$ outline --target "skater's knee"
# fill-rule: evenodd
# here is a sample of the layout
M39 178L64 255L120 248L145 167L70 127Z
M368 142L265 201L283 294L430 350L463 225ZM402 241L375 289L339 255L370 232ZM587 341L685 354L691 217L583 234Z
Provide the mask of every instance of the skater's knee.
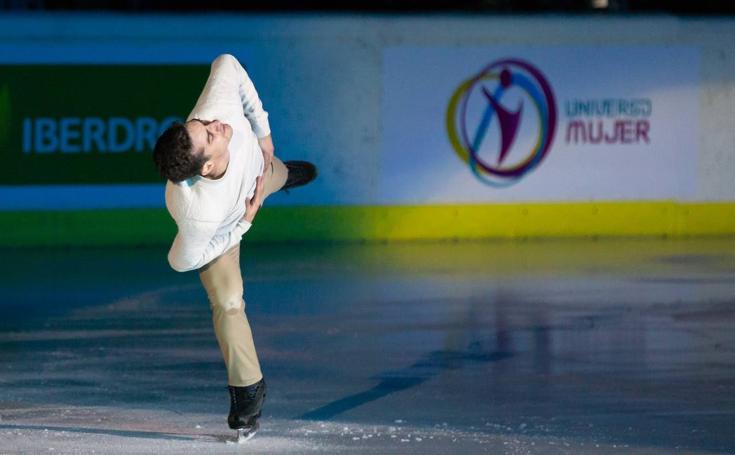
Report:
M244 301L241 294L239 295L232 294L228 296L218 296L214 298L210 298L210 304L213 311L221 311L228 315L235 314L244 310Z

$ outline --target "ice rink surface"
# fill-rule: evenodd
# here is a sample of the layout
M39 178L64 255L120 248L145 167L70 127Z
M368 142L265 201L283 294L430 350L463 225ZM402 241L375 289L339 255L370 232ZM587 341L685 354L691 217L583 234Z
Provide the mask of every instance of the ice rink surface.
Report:
M213 333L208 305L196 273L179 274L167 268L166 248L128 249L3 249L0 270L0 454L346 453L495 454L702 454L735 453L735 239L675 241L629 240L337 245L243 245L242 256L248 313L269 390L259 433L245 445L229 444L235 434L225 426L228 402L225 371Z

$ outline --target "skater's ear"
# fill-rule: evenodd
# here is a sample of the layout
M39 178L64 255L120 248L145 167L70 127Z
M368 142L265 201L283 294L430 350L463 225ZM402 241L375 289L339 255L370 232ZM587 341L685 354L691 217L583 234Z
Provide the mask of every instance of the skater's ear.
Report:
M213 160L209 159L202 165L202 168L200 172L201 175L205 177L211 174L213 171L215 167Z

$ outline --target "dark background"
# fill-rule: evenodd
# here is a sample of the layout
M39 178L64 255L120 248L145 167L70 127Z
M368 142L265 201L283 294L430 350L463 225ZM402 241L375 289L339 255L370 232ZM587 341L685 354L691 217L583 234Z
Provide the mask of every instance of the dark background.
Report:
M228 11L255 11L268 12L291 11L322 11L421 12L444 11L495 13L552 13L556 12L603 13L663 13L687 15L712 14L735 14L735 2L719 0L682 1L660 0L354 0L339 2L327 0L311 0L307 1L289 0L246 1L218 0L145 1L141 0L0 0L0 10L47 10L51 11L78 10L98 11L103 10L136 12L167 11L197 12Z

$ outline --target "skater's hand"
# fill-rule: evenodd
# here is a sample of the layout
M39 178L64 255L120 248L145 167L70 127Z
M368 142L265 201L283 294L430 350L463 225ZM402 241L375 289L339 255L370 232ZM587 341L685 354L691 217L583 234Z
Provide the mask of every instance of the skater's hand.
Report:
M264 162L264 173L268 171L274 156L274 146L271 134L262 138L259 138L258 141L260 147L263 154Z
M256 180L256 187L252 198L246 199L245 203L246 207L246 212L243 219L251 223L252 223L258 210L262 205L263 200L264 184L264 176L259 176Z

